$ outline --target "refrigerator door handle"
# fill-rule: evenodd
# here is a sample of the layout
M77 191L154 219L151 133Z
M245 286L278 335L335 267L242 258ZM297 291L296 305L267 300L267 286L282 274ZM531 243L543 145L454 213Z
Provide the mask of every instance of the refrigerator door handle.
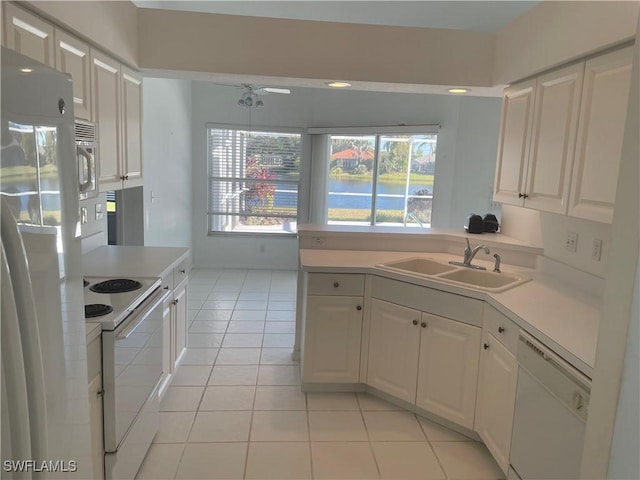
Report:
M12 283L5 255L4 246L0 243L1 292L0 303L1 338L2 376L2 434L3 460L32 459L31 448L31 441L27 391L25 371L18 319Z
M47 437L48 439L45 384L38 324L32 287L28 267L26 253L19 229L7 202L0 202L0 236L5 253L8 268L13 286L13 294L15 301L23 353L28 400L28 404L31 435L31 458L36 461L42 461L47 459Z

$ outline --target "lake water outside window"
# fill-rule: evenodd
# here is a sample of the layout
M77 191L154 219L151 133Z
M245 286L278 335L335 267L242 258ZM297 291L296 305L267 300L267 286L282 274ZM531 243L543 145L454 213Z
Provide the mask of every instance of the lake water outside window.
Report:
M328 181L327 218L329 224L405 226L410 227L430 226L432 206L437 134L387 134L383 135L330 135L331 149Z

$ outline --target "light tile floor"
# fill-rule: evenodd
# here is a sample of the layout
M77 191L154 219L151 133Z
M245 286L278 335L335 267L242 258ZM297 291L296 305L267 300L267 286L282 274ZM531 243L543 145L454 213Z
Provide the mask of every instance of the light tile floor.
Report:
M300 390L299 365L291 359L295 328L296 271L203 269L191 271L189 282L189 350L161 404L160 429L137 476L141 479L426 479L495 480L505 477L482 444L367 394L341 393L305 393Z

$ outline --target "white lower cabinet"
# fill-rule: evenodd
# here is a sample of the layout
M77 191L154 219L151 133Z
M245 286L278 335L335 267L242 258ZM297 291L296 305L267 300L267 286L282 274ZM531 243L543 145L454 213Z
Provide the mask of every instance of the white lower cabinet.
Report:
M480 355L480 369L478 383L475 425L476 430L498 464L506 474L508 470L510 446L516 390L518 365L515 356L490 333L485 331L482 337L482 347Z
M93 478L97 480L104 478L104 453L103 430L103 401L102 372L101 367L102 361L101 338L99 335L87 345L87 359L89 407L91 453L93 468Z
M420 340L420 330L419 326L421 315L419 311L374 298L371 302L370 328L367 379L367 384L405 401L414 403L416 395L416 382L418 367Z
M303 383L357 383L359 378L360 354L363 313L363 298L359 296L326 296L308 295L305 321L304 354L302 377Z
M174 370L178 368L182 360L187 348L187 310L188 306L187 301L187 281L185 280L177 286L174 292L174 299L172 303L171 316L171 330L173 333L173 353L172 357Z
M481 331L478 327L423 312L421 324L420 357L418 371L418 379L416 405L435 414L473 430L474 423Z
M371 312L367 384L396 397L468 428L473 428L481 328L373 298L371 304Z
M172 365L171 328L171 306L173 301L172 297L168 297L163 306L163 370L161 383L159 389L159 398L162 399L167 389L171 382L173 371Z

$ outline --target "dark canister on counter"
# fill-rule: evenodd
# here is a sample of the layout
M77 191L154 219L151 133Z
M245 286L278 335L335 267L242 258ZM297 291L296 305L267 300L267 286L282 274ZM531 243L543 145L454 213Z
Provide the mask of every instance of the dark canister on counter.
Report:
M469 233L480 234L484 232L484 224L483 220L481 216L477 214L470 214L467 218L464 228Z
M494 233L498 231L499 229L499 224L497 219L495 215L488 213L484 216L483 220L484 226L484 230L485 232Z

